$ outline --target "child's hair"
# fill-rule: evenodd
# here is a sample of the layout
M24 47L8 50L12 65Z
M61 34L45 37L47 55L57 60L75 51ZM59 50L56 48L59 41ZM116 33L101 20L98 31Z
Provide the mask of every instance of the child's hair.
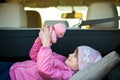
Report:
M101 59L102 57L99 51L96 50L88 46L78 46L77 50L78 48L78 62L79 70L80 70L94 63L95 63Z

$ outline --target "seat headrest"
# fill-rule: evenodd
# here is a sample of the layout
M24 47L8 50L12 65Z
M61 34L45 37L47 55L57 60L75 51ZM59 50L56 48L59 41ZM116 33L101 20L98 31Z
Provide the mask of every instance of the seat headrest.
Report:
M98 19L110 18L114 17L118 17L118 14L116 6L114 4L106 2L98 2L100 3L95 3L91 4L88 8L87 15L87 19L86 17L87 20ZM96 29L98 25L99 27L102 26L100 27L111 28L118 28L118 23L120 22L116 21L111 21L113 22L108 22L94 25L91 27L96 27Z
M0 27L7 27L11 28L9 27L13 28L26 27L27 25L27 20L26 13L23 6L21 4L13 3L0 3Z
M53 26L54 24L61 23L66 25L66 27L69 27L69 25L67 21L63 20L46 20L43 25L43 26L50 25L48 26Z

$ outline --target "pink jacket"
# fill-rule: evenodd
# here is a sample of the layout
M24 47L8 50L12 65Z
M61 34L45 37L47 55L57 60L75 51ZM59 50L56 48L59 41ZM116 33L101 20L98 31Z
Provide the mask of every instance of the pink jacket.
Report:
M23 62L18 62L14 64L13 65L10 70L10 74L11 80L67 80L76 72L72 70L69 67L64 64L64 62L66 58L66 57L63 56L55 53L54 51L53 53L50 47L43 47L41 46L41 42L39 38L37 38L30 51L30 56L32 60L27 60Z

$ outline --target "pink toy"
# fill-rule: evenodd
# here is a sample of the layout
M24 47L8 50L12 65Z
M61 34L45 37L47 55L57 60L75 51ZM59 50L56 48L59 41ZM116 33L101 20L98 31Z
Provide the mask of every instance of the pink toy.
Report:
M66 26L65 25L61 23L58 23L54 25L53 28L51 38L51 46L52 44L52 43L56 43L57 42L57 38L59 38L63 37L66 31ZM39 34L41 41L42 43L43 41L42 36L42 32L41 30ZM49 26L48 25L48 27L49 27Z

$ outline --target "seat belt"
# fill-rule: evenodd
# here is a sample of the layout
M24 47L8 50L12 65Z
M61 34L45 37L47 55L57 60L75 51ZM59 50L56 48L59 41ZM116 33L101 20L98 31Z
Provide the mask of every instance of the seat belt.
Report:
M120 19L120 16L116 17L109 18L101 19L96 19L83 21L81 23L79 26L81 29L81 26L90 25L90 26L93 25L102 23L114 21L116 20L116 21Z

